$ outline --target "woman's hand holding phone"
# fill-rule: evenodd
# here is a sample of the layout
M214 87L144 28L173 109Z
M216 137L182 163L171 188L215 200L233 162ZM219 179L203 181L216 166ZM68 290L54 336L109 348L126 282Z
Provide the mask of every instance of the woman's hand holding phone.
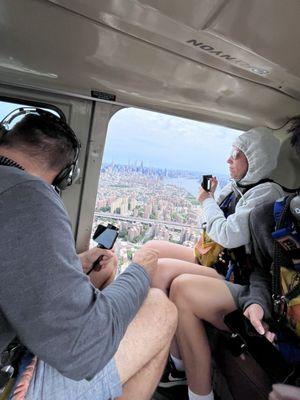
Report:
M215 191L218 184L218 181L216 177L214 176L209 175L205 175L204 174L202 183L200 187L198 197L198 201L201 203L208 198L212 197L213 196Z
M210 193L213 195L214 194L216 189L218 185L218 181L216 177L214 175L210 180Z

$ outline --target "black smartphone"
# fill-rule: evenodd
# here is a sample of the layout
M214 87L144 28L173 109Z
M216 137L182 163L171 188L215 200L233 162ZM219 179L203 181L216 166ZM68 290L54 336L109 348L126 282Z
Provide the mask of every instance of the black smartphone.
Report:
M257 332L249 320L249 319L244 316L241 310L237 310L226 315L224 319L225 323L234 335L238 335L241 339L241 343L245 344L245 349L257 362L268 375L273 383L276 382L284 382L289 376L293 374L294 370L293 366L287 363L282 355L273 344L262 335Z
M96 230L93 236L93 240L97 242L97 247L109 250L113 248L114 245L119 233L119 229L113 225L109 224L106 226L104 226L100 224L96 229ZM99 264L103 257L104 256L99 256L97 260L93 263L91 269L87 272L88 276L93 270L99 271L101 268L100 264Z
M201 185L204 190L208 192L210 191L211 187L211 181L212 175L203 175L202 177L202 181Z
M97 247L103 248L106 249L112 249L117 238L119 233L119 229L116 227L110 224L107 225L109 226L98 225L92 239L98 243Z

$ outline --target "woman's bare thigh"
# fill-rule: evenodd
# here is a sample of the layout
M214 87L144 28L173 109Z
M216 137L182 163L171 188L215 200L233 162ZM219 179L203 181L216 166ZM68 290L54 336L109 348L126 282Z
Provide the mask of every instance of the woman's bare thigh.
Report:
M191 263L195 263L195 259L194 252L193 248L173 243L166 241L155 240L151 240L144 245L144 247L148 247L156 249L159 251L159 258L169 258L181 260L186 261Z
M161 258L158 262L158 266L154 274L151 285L154 287L164 290L167 293L173 280L179 276L183 274L188 274L208 276L214 278L224 280L224 277L217 273L215 269L197 264L177 259L167 258Z
M226 328L223 322L223 317L228 313L235 310L237 307L231 294L231 293L224 280L217 279L205 276L187 275L182 275L173 281L171 288L171 292L170 299L176 304L179 309L184 311L185 308L191 311L200 319L206 320L222 330Z

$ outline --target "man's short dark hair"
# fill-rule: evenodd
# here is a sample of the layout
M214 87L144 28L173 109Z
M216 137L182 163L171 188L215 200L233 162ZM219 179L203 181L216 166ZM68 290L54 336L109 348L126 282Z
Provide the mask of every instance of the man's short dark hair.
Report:
M0 146L11 148L16 148L23 151L28 154L33 158L46 164L49 169L54 170L61 170L73 162L76 151L74 146L74 142L67 131L67 127L60 123L59 118L49 118L34 114L26 115L10 129L8 133L2 136L0 142Z

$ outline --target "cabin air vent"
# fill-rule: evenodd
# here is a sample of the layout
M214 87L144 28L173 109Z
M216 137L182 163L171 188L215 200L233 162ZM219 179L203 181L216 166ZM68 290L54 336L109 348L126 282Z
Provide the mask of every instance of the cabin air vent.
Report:
M215 49L213 46L200 42L196 42L198 41L194 39L191 39L186 41L186 43L191 44L196 47L197 47L202 50L207 52L210 54L220 58L238 66L245 69L249 70L253 73L262 76L268 75L270 71L269 71L265 68L258 67L250 64L247 62L232 56L223 52L223 51Z
M109 101L116 101L116 95L110 93L94 90L91 91L91 96L98 99Z

